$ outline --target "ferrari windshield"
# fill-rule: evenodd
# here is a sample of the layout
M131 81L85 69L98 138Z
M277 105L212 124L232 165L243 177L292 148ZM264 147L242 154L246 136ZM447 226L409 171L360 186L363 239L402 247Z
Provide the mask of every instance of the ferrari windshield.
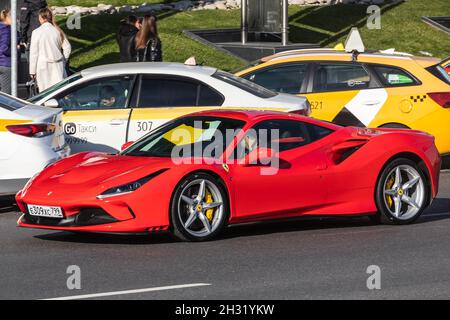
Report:
M220 157L239 131L244 127L246 122L234 119L215 117L205 117L197 116L195 117L186 117L172 121L141 139L129 148L124 151L120 154L128 156L161 157L170 157L175 158L182 157L209 157L216 158Z

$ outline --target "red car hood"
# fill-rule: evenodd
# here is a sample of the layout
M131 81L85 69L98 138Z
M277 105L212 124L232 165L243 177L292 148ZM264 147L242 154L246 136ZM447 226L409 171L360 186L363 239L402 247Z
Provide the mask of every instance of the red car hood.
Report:
M166 161L156 158L150 158L146 159L134 157L102 155L98 155L89 158L70 168L64 170L64 172L53 175L50 179L55 179L62 184L87 184L94 183L96 184L126 176L150 166L154 166L159 167L160 163L165 163Z
M104 187L111 187L132 182L163 168L170 168L172 165L170 158L160 158L138 157L111 155L100 153L85 153L78 154L56 163L45 170L32 182L33 189L58 189L66 186L70 186L71 190L79 190L83 193L89 189L94 190Z

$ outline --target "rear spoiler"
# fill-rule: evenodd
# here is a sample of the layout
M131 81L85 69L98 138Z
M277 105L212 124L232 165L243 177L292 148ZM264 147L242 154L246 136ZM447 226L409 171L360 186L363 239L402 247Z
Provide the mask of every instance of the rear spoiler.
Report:
M423 131L405 128L378 128L374 129L374 130L385 133L408 133L425 135L432 136L432 135Z

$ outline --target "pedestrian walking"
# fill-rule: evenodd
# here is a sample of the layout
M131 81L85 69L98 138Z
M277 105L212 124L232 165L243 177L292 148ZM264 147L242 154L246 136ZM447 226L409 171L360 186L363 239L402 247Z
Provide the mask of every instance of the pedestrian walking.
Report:
M11 18L9 9L5 9L0 12L0 91L11 95Z
M36 80L39 91L41 92L63 80L64 74L64 63L69 59L71 50L69 42L62 39L61 33L53 24L53 14L49 8L44 8L39 11L39 21L41 26L32 32L30 48L30 64L29 69L30 77Z
M135 46L134 61L143 62L157 62L162 61L162 46L161 41L158 35L156 17L152 15L146 15L143 20L142 27L137 34L135 38Z

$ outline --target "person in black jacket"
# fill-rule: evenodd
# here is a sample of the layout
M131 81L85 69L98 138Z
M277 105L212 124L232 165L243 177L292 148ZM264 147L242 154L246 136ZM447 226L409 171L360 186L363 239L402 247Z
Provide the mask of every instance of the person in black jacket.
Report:
M152 15L146 15L143 20L142 27L135 37L135 51L137 52L133 53L134 61L141 62L157 62L162 61L162 46L160 38L158 36L156 20L156 17Z
M120 62L129 62L134 61L132 57L134 49L134 41L135 37L139 30L139 22L137 16L130 16L120 21L119 29L117 35L117 41L119 46L120 56Z
M47 2L44 0L24 0L20 8L20 35L21 41L26 47L29 51L29 45L31 41L31 35L34 30L40 27L39 16L39 11L44 8L48 6Z

